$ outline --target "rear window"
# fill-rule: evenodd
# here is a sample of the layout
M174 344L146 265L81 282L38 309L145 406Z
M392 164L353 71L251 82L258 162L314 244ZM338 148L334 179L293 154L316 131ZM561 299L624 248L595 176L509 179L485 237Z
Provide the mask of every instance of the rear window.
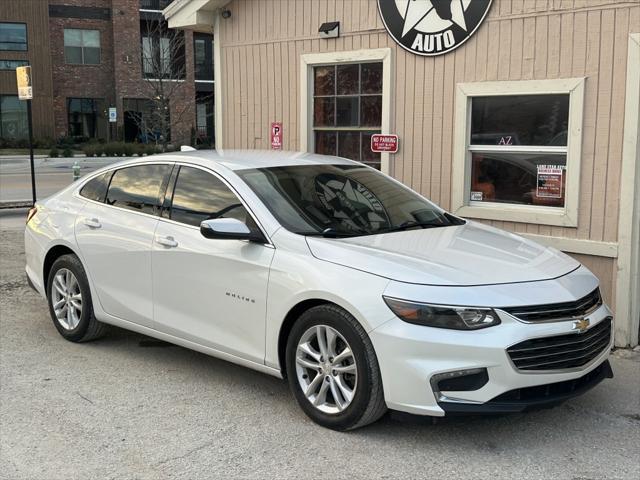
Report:
M109 171L95 177L85 184L80 191L80 195L88 199L100 202L104 202L109 182L113 172Z
M159 206L159 196L161 187L165 176L169 174L171 165L139 165L118 170L114 173L109 186L106 202L107 204L143 213L154 214Z

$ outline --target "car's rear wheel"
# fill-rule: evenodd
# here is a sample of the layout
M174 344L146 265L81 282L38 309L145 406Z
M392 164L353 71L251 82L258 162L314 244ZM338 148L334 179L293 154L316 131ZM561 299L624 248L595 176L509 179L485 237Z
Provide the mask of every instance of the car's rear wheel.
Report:
M57 330L65 339L75 342L84 342L96 339L102 336L106 330L106 325L96 320L94 315L90 290L86 274L80 260L74 255L68 254L60 257L54 262L49 273L47 284L48 288L47 295L51 317Z
M320 425L337 430L347 430L360 427L376 421L385 413L386 409L378 363L370 340L361 325L347 312L335 305L320 305L305 312L294 325L287 341L286 362L289 385L300 406L310 418Z

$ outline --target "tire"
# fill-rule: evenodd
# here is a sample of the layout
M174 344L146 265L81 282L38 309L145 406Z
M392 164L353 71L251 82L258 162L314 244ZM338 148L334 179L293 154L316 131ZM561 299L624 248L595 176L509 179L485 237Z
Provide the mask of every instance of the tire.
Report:
M107 329L107 325L97 320L94 315L91 294L85 270L77 256L68 253L56 259L51 268L47 281L47 298L51 317L58 332L67 340L74 342L86 342L97 339L103 336ZM61 312L60 318L53 303L63 302L65 287L70 299L66 304L66 313ZM66 284L62 284L55 277L71 279L67 272L71 274L76 281L67 282L71 287ZM75 312L70 319L68 311ZM81 306L79 311L77 305Z
M387 409L385 403L381 376L376 356L370 340L364 329L349 313L334 305L327 304L314 307L303 313L294 325L287 340L286 355L286 370L290 388L302 410L316 423L327 428L340 431L356 429L374 422L384 415ZM328 365L321 351L320 338L324 338L327 345L332 341L335 348L325 347L324 351L338 355L330 358ZM308 398L303 389L318 393ZM352 354L346 357L348 346ZM341 357L347 360L338 362ZM326 381L329 386L322 385Z

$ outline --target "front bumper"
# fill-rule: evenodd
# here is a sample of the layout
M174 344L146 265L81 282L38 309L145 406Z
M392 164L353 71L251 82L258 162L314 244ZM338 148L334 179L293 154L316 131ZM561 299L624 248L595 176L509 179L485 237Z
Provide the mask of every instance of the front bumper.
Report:
M595 386L606 378L613 378L613 373L609 361L605 361L583 376L573 380L531 387L525 387L509 391L485 403L480 404L457 402L438 401L438 406L448 415L489 414L500 414L524 412L554 407L571 398L581 395Z
M506 352L509 347L529 339L565 335L573 332L573 321L566 321L532 324L525 324L506 313L498 310L502 324L477 331L457 331L412 325L395 318L369 333L379 361L387 406L391 409L419 415L444 416L444 414L517 412L554 405L584 392L612 374L607 359L613 343L613 322L610 342L599 354L586 364L575 368L551 370L518 370ZM472 369L486 369L488 382L476 390L435 392L430 382L434 375ZM611 316L610 309L603 305L588 316L593 328Z

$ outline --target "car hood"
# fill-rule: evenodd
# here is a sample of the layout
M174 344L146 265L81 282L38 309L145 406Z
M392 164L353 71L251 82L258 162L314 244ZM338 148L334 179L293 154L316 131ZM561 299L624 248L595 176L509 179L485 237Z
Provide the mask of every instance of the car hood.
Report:
M384 234L338 239L307 237L307 242L312 253L316 258L367 272L401 282L430 285L457 286L483 285L546 280L564 275L578 268L580 264L572 258L554 249L543 246L514 234L474 222L468 222L464 225L428 229L412 230Z

